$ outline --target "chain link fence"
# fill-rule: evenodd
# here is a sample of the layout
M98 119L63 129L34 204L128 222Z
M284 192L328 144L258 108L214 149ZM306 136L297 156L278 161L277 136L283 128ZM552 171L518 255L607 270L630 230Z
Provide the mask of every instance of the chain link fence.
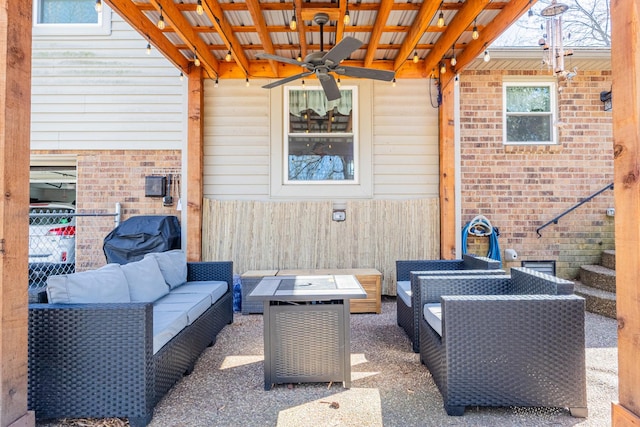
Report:
M52 275L65 274L97 268L106 264L106 260L103 250L103 241L107 234L115 228L120 222L120 205L116 204L114 212L77 212L74 206L57 203L31 204L29 216L29 288L30 302L45 287L47 278Z

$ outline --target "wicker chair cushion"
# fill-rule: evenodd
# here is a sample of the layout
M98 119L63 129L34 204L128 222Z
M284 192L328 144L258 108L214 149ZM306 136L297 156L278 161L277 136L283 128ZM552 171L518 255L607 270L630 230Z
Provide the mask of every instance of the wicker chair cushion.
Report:
M193 282L189 282L171 291L171 293L204 293L210 296L212 305L213 304L218 301L224 294L227 291L228 285L225 281L197 281Z
M152 257L156 259L161 271L168 286L172 289L184 284L187 280L187 269L186 254L181 250L173 250L159 253L154 252L146 254L145 257Z
M47 280L47 293L48 301L53 304L63 303L124 303L131 302L130 298L128 282L119 264L108 264L98 269L70 274L49 276Z
M121 268L128 282L131 302L153 302L169 293L169 289L162 274L157 262L154 258L144 258L138 261L122 265Z
M424 305L423 312L424 317L426 322L442 337L442 311L440 303L428 303Z
M411 300L412 293L411 288L411 281L397 281L397 297L401 298L408 307L412 307Z
M169 311L181 311L187 314L188 325L191 324L211 306L211 299L209 295L204 293L171 293L154 302L154 315L156 312Z
M186 313L180 310L172 311L156 311L154 308L153 317L153 354L155 354L167 343L188 325L188 318Z

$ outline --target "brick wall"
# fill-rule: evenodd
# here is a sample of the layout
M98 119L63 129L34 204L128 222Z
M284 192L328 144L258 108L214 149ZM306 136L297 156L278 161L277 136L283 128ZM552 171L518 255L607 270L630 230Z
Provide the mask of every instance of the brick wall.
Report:
M466 71L460 78L461 106L462 220L464 224L480 213L485 216L500 230L499 244L503 258L505 249L512 248L518 253L518 260L502 263L505 268L519 266L521 260L556 260L557 275L567 278L576 278L580 265L598 263L603 249L614 249L614 220L606 215L606 209L613 206L613 191L607 191L541 231L542 237L538 238L536 228L549 221L584 198L613 182L613 164L611 112L605 112L599 97L600 92L611 88L611 71L580 71L569 84L564 83L558 95L559 120L559 146L504 146L502 142L502 76L543 75L548 73L527 71ZM487 239L469 236L467 251L485 255L488 247Z

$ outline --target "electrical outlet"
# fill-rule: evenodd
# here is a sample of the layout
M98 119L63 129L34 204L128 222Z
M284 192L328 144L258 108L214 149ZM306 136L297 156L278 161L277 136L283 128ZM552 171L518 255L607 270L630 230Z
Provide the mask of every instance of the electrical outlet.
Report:
M332 214L332 220L335 221L345 221L346 217L346 212L343 210L334 210Z
M614 217L615 215L615 208L608 208L606 211L606 215L609 217Z

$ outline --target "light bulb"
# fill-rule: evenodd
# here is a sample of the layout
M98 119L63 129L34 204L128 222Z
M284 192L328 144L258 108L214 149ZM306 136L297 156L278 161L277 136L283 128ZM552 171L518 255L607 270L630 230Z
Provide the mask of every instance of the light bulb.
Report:
M102 12L103 7L102 2L101 0L96 0L95 5L95 11L98 13Z
M339 77L337 80L337 85L340 89L341 85L341 81Z
M348 9L345 12L345 14L343 20L344 25L349 25L350 21L350 15Z
M184 80L184 76L183 72L180 72L179 79L180 77L180 81L183 81Z
M530 24L534 19L534 14L532 9L529 9L528 14L528 15L527 19Z
M393 78L392 83L392 87L396 87L396 78Z
M218 87L219 81L217 77L216 77L214 85L215 89L216 88Z
M230 50L229 50L226 55L225 57L225 61L228 62L230 62L232 58L232 55Z
M199 15L203 15L204 11L201 0L198 0L197 2L196 13Z
M454 81L454 85L457 86L459 85L459 77L460 76L456 75Z
M301 83L303 90L305 87L305 83L304 78Z
M201 65L201 61L199 59L197 55L195 55L194 58L194 64L197 68L198 67Z
M437 21L437 26L440 28L444 27L445 23L444 16L442 11L441 10Z
M151 47L150 43L148 43L146 49L146 54L149 55L151 54Z
M291 30L294 31L297 29L297 20L295 14L293 14L289 24Z
M457 64L457 60L455 54L451 59L451 66L455 66Z
M164 30L166 26L164 18L161 11L161 13L157 24L157 26L160 30Z
M250 85L250 83L248 77L247 77L245 81L246 88L247 87L251 86Z
M300 62L302 62L301 52L300 52L297 57L297 61Z
M417 53L417 52L418 51L414 52L413 61L414 63L418 63L419 61L419 57Z
M485 62L489 62L491 58L489 53L488 50L485 50L483 58Z
M474 25L472 34L472 38L475 40L477 40L479 37L479 33L478 29L476 25Z
M446 73L447 70L445 62L442 62L441 65L440 69L440 73L441 75Z

